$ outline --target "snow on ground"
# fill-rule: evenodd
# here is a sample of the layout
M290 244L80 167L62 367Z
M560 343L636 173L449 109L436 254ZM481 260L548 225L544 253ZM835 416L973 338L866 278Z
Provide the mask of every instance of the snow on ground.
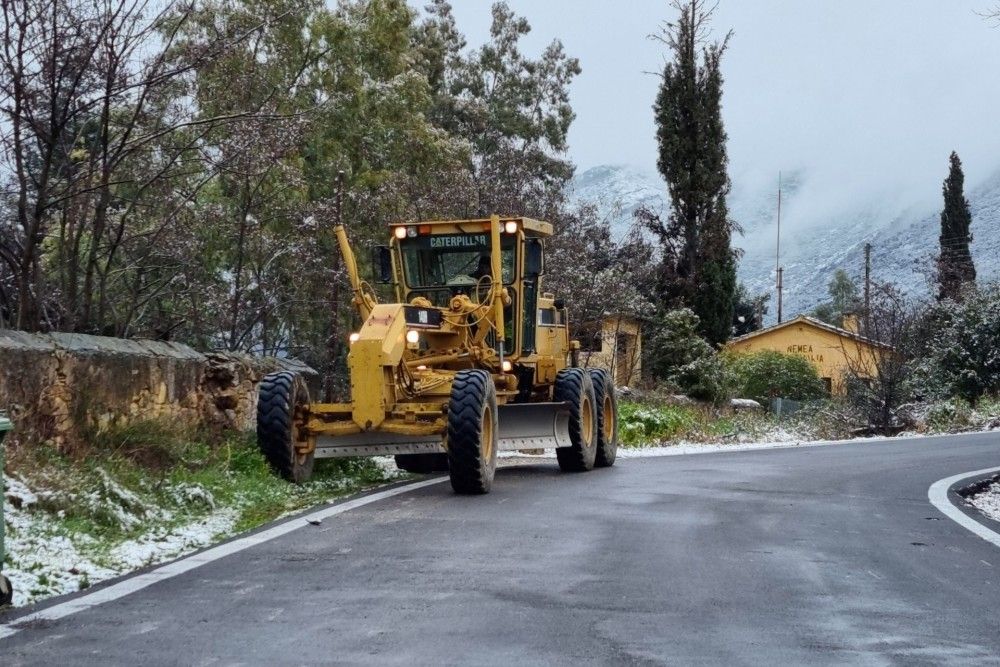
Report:
M159 530L135 540L128 540L110 550L109 557L121 572L126 572L169 559L212 544L218 536L231 534L240 514L237 510L227 508L215 512L204 518L166 530Z
M184 522L164 508L150 506L107 476L102 480L102 492L78 499L85 504L100 503L123 526L146 525L145 520L155 518L158 527L135 539L129 540L109 548L86 534L70 534L53 519L52 514L39 508L39 502L56 497L53 491L29 488L23 481L13 476L6 476L5 483L6 562L3 573L11 579L14 587L14 606L21 606L45 598L81 590L93 584L151 564L163 562L203 548L232 533L240 514L237 508L216 506L215 500L207 490L195 484L177 484L171 491L184 506L203 505L206 515ZM834 442L809 441L800 434L778 429L768 433L768 440L760 442L711 443L683 442L675 444L633 448L619 447L618 456L623 459L838 444ZM1000 482L970 501L993 519L1000 520ZM543 453L499 452L505 463L535 459L555 459L554 449ZM389 480L409 476L396 467L393 458L386 456L373 458ZM888 438L859 438L842 442L884 441Z
M397 467L393 456L377 456L373 458L374 463L381 469L384 475L387 480L394 480L406 477L409 474Z
M18 479L6 477L4 516L6 527L5 551L8 556L3 571L13 584L15 606L25 604L39 597L73 592L86 587L91 583L114 576L116 572L96 564L79 552L76 544L64 535L56 534L44 519L45 513L33 511L39 497ZM82 537L78 542L88 541Z
M1000 482L994 482L986 490L968 498L968 502L989 518L1000 522Z
M5 550L8 555L2 572L13 582L15 606L21 606L43 598L78 591L100 581L130 572L143 566L177 557L214 543L221 536L231 532L239 515L235 509L227 508L210 510L208 516L151 531L139 538L122 543L109 549L87 534L71 534L53 520L53 515L38 508L39 499L52 492L31 490L21 479L9 475L5 479L4 519L6 530ZM103 502L123 526L137 525L149 510L135 495L117 485L109 476L103 485L108 493L102 501L98 493L79 500L89 503ZM176 493L189 498L197 497L212 506L211 494L195 485L178 485ZM161 521L171 519L170 513L161 508L155 508L156 518Z
M675 444L638 447L619 447L617 455L618 459L656 457L721 452L728 452L797 447L884 441L890 439L882 436L835 441L819 441L803 439L792 434L777 431L769 433L773 439L759 442L717 443L688 442L682 441ZM498 456L503 459L555 459L555 450L547 450L542 454L527 454L517 451L501 451ZM914 433L895 437L915 437L920 434Z

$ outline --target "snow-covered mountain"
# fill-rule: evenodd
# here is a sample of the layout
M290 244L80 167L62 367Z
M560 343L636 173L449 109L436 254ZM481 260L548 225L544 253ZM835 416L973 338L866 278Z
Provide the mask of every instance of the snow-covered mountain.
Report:
M842 267L859 282L863 272L864 243L872 243L872 272L874 280L892 282L914 296L925 295L929 288L926 271L937 248L940 203L912 204L896 193L875 194L824 203L825 197L810 185L808 171L800 170L784 175L782 193L781 263L784 268L784 311L786 318L810 310L827 297L826 287L835 270ZM739 277L752 292L774 292L777 183L735 178L729 201L732 217L741 225L744 233L733 240L745 252L739 266ZM625 165L603 165L579 173L574 181L573 200L579 203L592 202L607 216L616 234L622 234L632 223L634 211L643 206L662 212L666 210L666 188L658 175ZM994 177L967 192L973 217L972 253L980 280L1000 280L1000 171ZM776 318L773 296L768 320Z

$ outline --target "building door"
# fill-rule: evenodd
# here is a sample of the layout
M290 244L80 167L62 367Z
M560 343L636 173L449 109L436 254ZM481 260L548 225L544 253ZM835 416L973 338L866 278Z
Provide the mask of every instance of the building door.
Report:
M631 384L632 377L632 372L635 367L635 335L626 333L618 332L615 337L614 381L616 386L626 386Z

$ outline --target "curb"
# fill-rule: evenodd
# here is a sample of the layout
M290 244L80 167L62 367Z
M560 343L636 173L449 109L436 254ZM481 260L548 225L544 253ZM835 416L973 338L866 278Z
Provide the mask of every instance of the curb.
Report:
M1000 548L1000 534L993 527L997 522L989 520L976 510L969 507L965 501L965 497L993 479L1000 471L1000 467L993 467L954 475L937 481L928 488L928 499L940 512L974 534Z

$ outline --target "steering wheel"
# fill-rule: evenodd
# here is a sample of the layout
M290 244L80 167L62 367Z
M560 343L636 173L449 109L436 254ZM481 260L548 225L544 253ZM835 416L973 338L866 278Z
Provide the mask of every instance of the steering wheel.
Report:
M458 287L467 287L476 285L478 281L475 277L467 274L457 274L449 279L446 284L447 286Z

